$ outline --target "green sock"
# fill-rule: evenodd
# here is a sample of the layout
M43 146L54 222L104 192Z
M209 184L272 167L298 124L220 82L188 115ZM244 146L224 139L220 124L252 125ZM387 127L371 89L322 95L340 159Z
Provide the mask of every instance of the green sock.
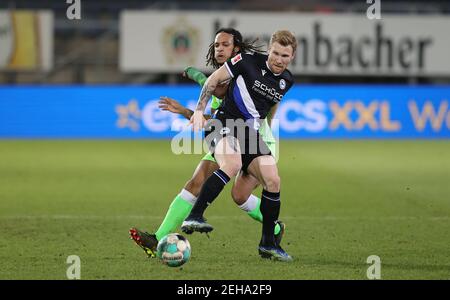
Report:
M251 218L262 223L263 222L263 218L262 214L260 210L261 199L257 197L255 197L257 200L257 206L252 210L246 213L251 217ZM276 223L274 231L275 235L279 233L280 231L280 225Z
M170 206L162 223L159 228L156 232L156 237L158 241L165 236L170 233L174 232L178 226L180 226L185 219L189 214L193 207L193 204L186 200L182 198L180 194L175 197Z

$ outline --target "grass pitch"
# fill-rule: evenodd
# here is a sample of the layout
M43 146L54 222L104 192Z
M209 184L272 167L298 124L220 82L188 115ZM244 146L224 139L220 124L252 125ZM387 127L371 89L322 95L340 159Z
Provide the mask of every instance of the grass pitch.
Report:
M192 247L192 259L181 268L170 268L161 264L157 259L149 259L128 237L128 229L133 225L153 232L161 221L170 202L190 177L201 156L191 155L176 156L170 152L170 141L0 141L0 279L66 279L68 255L78 255L81 260L81 279L363 279L367 279L368 256L376 255L381 258L381 279L450 279L450 141L352 141L282 141L279 166L282 183L282 205L280 219L286 222L287 230L283 242L284 248L296 259L290 264L261 260L256 252L262 226L252 220L233 203L230 196L230 184L206 212L206 217L216 227L208 239L205 235L195 234L188 237Z

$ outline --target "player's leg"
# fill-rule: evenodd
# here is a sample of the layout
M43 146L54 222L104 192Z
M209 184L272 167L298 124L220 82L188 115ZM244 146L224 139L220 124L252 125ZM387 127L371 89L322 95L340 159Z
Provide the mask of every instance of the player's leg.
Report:
M156 238L159 240L169 233L174 232L175 229L179 227L191 211L196 201L201 189L207 178L211 176L219 167L215 161L203 159L197 167L191 179L187 182L182 190L173 200L169 208L163 221L156 232Z
M160 225L155 234L150 234L135 228L130 228L130 236L150 257L154 257L156 253L156 248L159 240L160 240L166 235L172 232L181 225L183 221L189 214L196 200L201 187L206 179L216 170L218 169L218 166L214 159L210 156L206 155L197 167L191 179L187 182L182 190L172 201L162 223Z
M234 183L231 191L234 202L253 219L259 222L263 223L263 217L260 209L261 199L251 193L259 186L259 181L253 176L245 172L240 171ZM282 235L284 234L284 224L280 220L275 226L274 233L278 244L281 242Z
M216 171L207 179L203 185L198 198L191 212L184 222L181 228L186 233L192 233L193 231L206 232L213 230L211 225L206 223L203 214L206 209L217 197L231 178L237 175L242 165L241 160L241 156L237 139L232 136L225 136L218 141L214 151L215 158L220 168Z
M265 258L273 258L284 261L291 261L292 257L283 250L276 242L274 232L275 223L278 219L281 205L280 198L280 178L278 174L278 169L274 158L269 155L263 155L257 157L252 160L247 169L248 172L256 178L258 178L259 182L263 185L263 190L261 200L261 210L263 217L263 225L262 236L259 248L260 255Z

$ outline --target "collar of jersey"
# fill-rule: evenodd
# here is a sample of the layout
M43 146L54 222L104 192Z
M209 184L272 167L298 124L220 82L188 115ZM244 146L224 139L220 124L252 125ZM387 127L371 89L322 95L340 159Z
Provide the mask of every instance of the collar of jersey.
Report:
M272 74L275 76L278 76L282 74L282 73L275 74L270 68L267 61L266 62L266 66L269 71L273 73Z

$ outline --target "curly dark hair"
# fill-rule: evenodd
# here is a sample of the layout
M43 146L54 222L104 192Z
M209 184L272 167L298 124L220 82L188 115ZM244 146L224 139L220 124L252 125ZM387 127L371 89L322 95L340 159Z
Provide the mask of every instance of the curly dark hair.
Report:
M233 42L235 47L239 47L239 52L252 52L263 53L263 50L261 50L262 45L255 46L255 43L259 40L257 39L251 42L246 42L244 41L241 33L235 29L231 28L221 28L214 34L216 35L222 32L230 34L233 36ZM206 65L212 65L216 70L222 65L219 65L215 58L215 52L214 41L209 46L208 52L206 56Z

